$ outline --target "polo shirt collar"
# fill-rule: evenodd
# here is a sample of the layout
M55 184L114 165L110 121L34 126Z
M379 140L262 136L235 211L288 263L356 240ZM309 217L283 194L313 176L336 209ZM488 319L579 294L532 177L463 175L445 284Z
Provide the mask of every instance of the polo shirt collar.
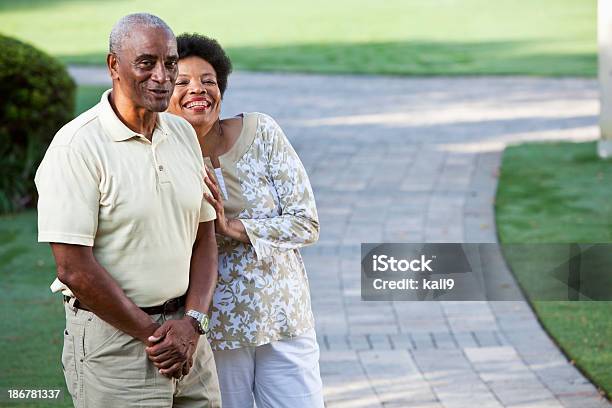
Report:
M99 118L103 128L112 139L117 142L125 141L135 137L144 137L144 136L128 128L119 118L115 113L110 103L109 96L112 90L111 88L103 93L100 103L100 111ZM167 138L169 133L162 114L160 112L157 116L157 121L153 139L158 142Z

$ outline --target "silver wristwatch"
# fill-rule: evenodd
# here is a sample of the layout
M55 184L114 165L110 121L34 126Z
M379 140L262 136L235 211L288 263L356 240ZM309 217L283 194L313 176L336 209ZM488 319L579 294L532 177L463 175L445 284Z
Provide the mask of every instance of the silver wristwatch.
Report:
M192 309L189 310L184 314L194 319L198 323L197 327L198 331L201 335L207 334L209 326L209 319L208 315Z

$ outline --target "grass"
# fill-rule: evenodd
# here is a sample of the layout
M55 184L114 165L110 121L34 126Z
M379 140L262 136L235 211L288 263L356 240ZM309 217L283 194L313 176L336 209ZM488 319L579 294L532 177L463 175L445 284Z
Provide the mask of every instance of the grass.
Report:
M238 69L332 73L353 73L411 75L449 75L506 74L596 76L596 0L390 0L383 2L372 0L309 0L256 2L241 0L229 2L211 1L204 3L193 0L180 2L135 0L102 2L82 0L5 0L0 2L0 26L4 33L28 41L68 63L103 64L110 28L116 20L127 13L146 10L165 19L175 32L199 32L217 38L226 48Z
M72 407L70 398L66 390L60 361L63 338L64 320L62 303L59 297L50 293L49 286L55 275L54 262L48 245L38 244L36 240L36 214L33 210L18 215L0 217L0 273L2 277L0 284L0 313L3 329L0 333L0 344L4 354L0 361L0 388L35 389L63 389L64 403L52 403L54 407ZM48 403L27 405L19 403L19 407L52 405ZM0 406L8 402L3 394L0 398Z
M496 221L501 243L612 243L612 191L609 186L612 179L612 162L597 158L595 143L557 143L551 144L529 144L507 148L504 153L496 202ZM612 389L612 301L581 301L571 302L532 300L531 303L544 327L576 365L610 397ZM535 298L537 294L533 288L534 276L511 256L508 260L519 282L528 296Z
M85 111L99 102L102 94L108 88L104 87L90 86L77 86L76 102L75 111L75 116Z

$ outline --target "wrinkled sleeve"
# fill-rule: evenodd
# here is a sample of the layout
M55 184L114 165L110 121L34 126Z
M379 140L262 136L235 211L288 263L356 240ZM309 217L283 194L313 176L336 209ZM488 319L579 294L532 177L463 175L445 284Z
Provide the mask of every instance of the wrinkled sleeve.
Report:
M297 154L281 129L272 119L268 118L273 124L265 131L269 132L266 138L269 144L267 154L269 176L272 181L280 202L281 214L277 217L257 219L241 219L258 259L263 259L270 256L275 249L289 250L301 247L316 242L319 235L319 222L313 192L306 172Z
M214 208L206 199L203 194L200 210L199 222L201 223L203 222L212 221L216 219L216 213ZM204 193L211 195L211 193L207 185L203 181L203 186L202 186ZM202 181L204 177L202 174Z
M188 135L188 143L187 143L192 150L194 158L199 164L201 185L203 192L201 202L199 217L199 223L211 221L216 219L216 213L214 208L205 198L204 194L211 194L209 189L204 180L206 176L205 165L202 156L202 154L195 130L185 119L180 120L183 124Z
M85 159L81 153L69 146L56 146L48 150L36 173L35 181L39 196L38 203L38 242L53 242L89 246L93 246L98 224L98 214L100 198L99 185L99 178L95 168Z

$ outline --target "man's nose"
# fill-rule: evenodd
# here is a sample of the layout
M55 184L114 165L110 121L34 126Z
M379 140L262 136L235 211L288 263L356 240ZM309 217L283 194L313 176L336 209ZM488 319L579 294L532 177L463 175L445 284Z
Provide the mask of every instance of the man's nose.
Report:
M151 79L159 83L164 83L171 80L169 71L162 62L158 62L155 67L152 73Z

